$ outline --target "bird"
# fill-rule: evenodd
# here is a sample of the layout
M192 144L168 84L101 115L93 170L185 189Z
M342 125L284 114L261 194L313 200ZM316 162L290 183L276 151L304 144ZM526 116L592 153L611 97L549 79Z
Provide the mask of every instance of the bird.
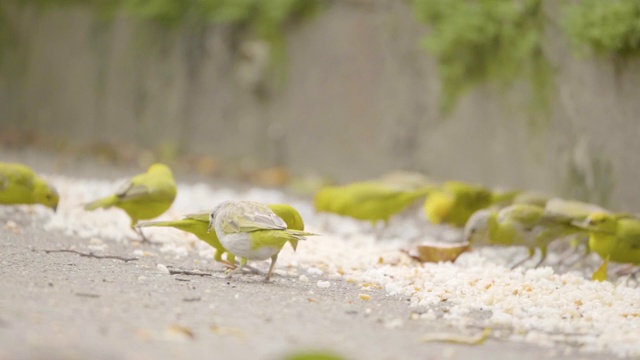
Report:
M609 258L610 261L621 263L630 263L636 265L640 265L640 219L630 214L616 214L605 212L593 212L586 217L583 222L577 221L573 224L589 231L589 247L603 259Z
M535 267L539 266L546 258L548 245L557 239L583 232L584 230L572 224L572 219L548 213L541 207L528 204L515 204L499 210L495 209L482 209L473 214L464 227L464 239L472 244L484 244L504 246L526 246L529 251L529 256L513 265L513 269L534 255L536 249L540 249L541 257Z
M569 220L573 223L578 223L584 220L592 213L611 213L610 211L598 205L574 200L570 200L559 198L551 198L545 203L544 207L547 214ZM585 256L590 253L589 240L589 232L580 232L571 238L571 248L576 249L579 245L584 244L585 248Z
M285 243L289 242L294 246L298 240L304 240L306 236L313 236L317 234L287 228L287 223L266 205L251 201L230 201L219 203L210 213L209 231L214 230L223 247L229 252L240 258L239 267L230 272L229 277L235 272L240 271L246 266L248 260L265 260L271 257L271 263L264 280L269 281L277 260L278 255Z
M430 222L434 224L448 224L455 227L464 227L468 219L478 210L491 206L493 202L500 202L504 200L495 196L490 190L483 187L458 181L447 181L436 189L430 192L425 201L423 209L425 215Z
M434 187L428 184L416 187L407 187L396 183L374 180L370 181L357 182L341 186L331 186L320 189L314 197L314 206L317 212L328 212L370 222L375 225L377 221L382 221L387 225L391 217L401 212L418 199L427 196Z
M129 217L131 222L130 225L133 230L139 233L143 240L148 241L141 230L135 226L138 221L152 219L162 214L170 208L177 194L177 190L171 169L167 165L159 163L153 163L145 173L139 174L133 177L122 186L116 193L89 203L84 206L84 210L91 211L100 208L105 208L116 207L125 211Z
M203 211L185 215L180 220L158 221L149 221L139 222L135 227L172 227L193 234L211 246L216 250L214 254L214 260L225 264L232 268L235 268L235 255L227 251L221 244L215 231L208 231L210 215L210 211ZM277 215L285 221L288 229L304 231L304 223L298 211L288 204L268 204L267 206ZM293 240L292 245L295 251L297 247L297 240ZM226 261L221 257L226 253Z
M17 163L0 163L0 204L6 205L29 204L41 204L56 211L59 201L59 196L55 188L34 172L32 169L25 165Z

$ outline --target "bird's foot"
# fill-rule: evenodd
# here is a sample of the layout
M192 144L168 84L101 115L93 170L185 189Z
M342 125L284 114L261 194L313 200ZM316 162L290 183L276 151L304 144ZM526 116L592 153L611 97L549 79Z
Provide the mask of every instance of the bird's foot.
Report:
M529 257L527 257L519 261L512 265L511 265L510 269L513 270L519 267L523 264L528 260L531 258Z
M258 269L248 265L244 267L248 270L249 270L249 273L257 275L264 275L264 273Z
M634 270L635 266L632 264L625 264L617 269L615 272L615 275L620 276L625 276L627 275L636 277L635 276L640 270Z
M143 230L139 228L134 226L132 228L140 237L140 243L145 244L153 244L156 243L152 241L141 231Z
M237 273L238 269L237 267L235 268L227 268L225 271L225 278L230 279L232 278L235 273Z
M220 260L219 262L228 270L233 270L237 268L237 265L226 260Z

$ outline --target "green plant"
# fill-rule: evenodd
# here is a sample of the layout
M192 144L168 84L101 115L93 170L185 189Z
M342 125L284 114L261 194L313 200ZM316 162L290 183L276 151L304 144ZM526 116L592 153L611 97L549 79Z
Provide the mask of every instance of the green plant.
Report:
M542 6L542 0L413 0L413 5L419 20L429 26L430 31L424 39L423 44L427 51L436 58L441 82L441 109L446 114L453 109L461 95L474 86L484 83L495 84L504 90L512 86L517 80L526 79L531 90L531 105L537 109L547 110L551 83L551 67L542 49L543 34L545 22Z
M598 54L612 53L618 55L627 56L640 54L640 0L581 0L580 2L574 3L566 8L566 14L564 25L569 36L579 50L590 49Z
M188 28L199 28L208 24L224 23L234 27L244 36L257 38L266 41L271 47L272 63L280 64L284 62L285 44L285 31L287 26L298 21L305 19L314 14L320 9L321 0L14 0L17 5L33 5L44 9L63 6L87 6L101 19L107 21L119 14L153 22L169 28L184 26Z

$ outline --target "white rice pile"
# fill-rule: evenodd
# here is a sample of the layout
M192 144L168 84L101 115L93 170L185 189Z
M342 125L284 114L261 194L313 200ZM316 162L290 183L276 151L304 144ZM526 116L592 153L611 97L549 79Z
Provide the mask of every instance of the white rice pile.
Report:
M588 352L610 351L619 356L640 357L640 289L629 286L620 280L618 286L609 282L594 282L585 277L593 268L559 275L551 267L510 270L504 265L527 253L521 249L487 248L462 255L455 263L427 264L422 265L407 258L399 249L408 246L408 239L438 240L455 238L456 232L436 228L427 224L420 214L406 214L393 220L389 228L381 230L384 238L376 241L376 233L368 224L325 214L315 215L311 203L289 198L280 191L255 188L244 192L226 188L213 188L204 184L180 184L176 201L172 207L161 219L177 219L182 214L210 208L226 199L252 200L268 203L286 202L297 208L305 220L307 230L322 233L322 237L310 238L300 245L296 254L286 245L278 261L277 271L299 275L301 282L315 276L319 286L328 287L332 279L344 279L367 289L383 287L389 295L402 295L410 298L410 306L415 308L415 321L442 321L463 328L493 328L493 334L515 340L550 346L568 344ZM97 238L105 250L110 241L124 241L137 237L129 228L129 219L122 211L115 209L84 212L81 204L110 193L120 184L108 181L51 177L62 196L60 206L55 216L45 209L34 210L44 219L46 229L90 239ZM214 250L191 235L173 229L151 228L145 231L148 237L164 243L161 252L184 256L194 251L207 260L211 259Z

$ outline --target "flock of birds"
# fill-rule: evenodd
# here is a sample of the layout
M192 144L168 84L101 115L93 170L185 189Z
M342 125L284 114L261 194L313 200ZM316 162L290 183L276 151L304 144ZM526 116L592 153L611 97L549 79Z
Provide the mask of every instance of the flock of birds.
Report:
M529 260L539 248L541 255L537 267L545 260L549 243L559 239L569 239L574 248L583 243L587 252L593 251L602 258L605 277L608 262L640 264L640 218L634 214L613 212L594 204L551 197L527 191L494 191L480 186L454 181L436 184L421 176L387 176L379 179L338 186L325 186L315 194L314 205L317 212L328 212L374 223L381 221L385 223L417 201L424 199L424 215L432 224L444 224L463 229L464 240L473 245L522 246L529 248ZM124 210L131 219L131 227L146 241L142 227L171 227L191 233L215 248L214 260L225 265L230 275L247 267L248 260L272 260L264 280L269 280L281 249L288 243L296 250L299 241L316 234L304 231L304 222L297 210L286 204L265 204L249 201L224 201L211 210L184 215L181 220L165 221L140 221L156 218L169 209L178 193L171 169L163 164L157 163L150 166L146 172L133 177L112 195L97 200L85 205L86 210L114 207ZM56 190L27 166L14 163L0 163L0 204L42 204L56 210L60 197Z

